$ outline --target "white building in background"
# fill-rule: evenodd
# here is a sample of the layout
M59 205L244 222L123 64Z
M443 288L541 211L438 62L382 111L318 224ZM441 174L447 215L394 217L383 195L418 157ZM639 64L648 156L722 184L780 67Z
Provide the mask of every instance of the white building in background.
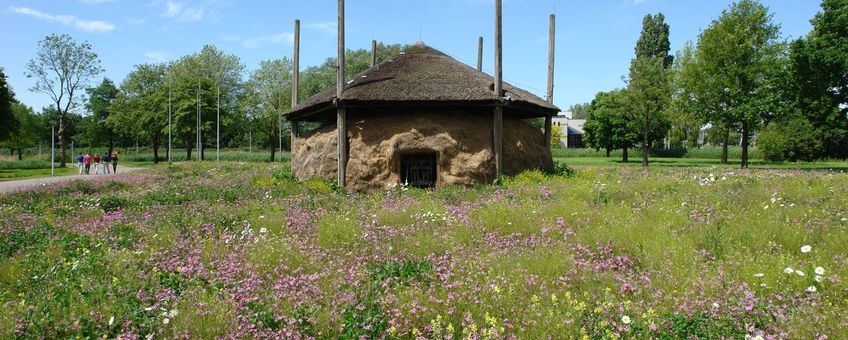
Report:
M562 135L560 142L561 147L566 148L580 148L585 147L582 139L584 132L583 128L586 121L585 119L572 119L573 115L571 111L560 112L560 113L552 119L552 125L559 126L561 127Z

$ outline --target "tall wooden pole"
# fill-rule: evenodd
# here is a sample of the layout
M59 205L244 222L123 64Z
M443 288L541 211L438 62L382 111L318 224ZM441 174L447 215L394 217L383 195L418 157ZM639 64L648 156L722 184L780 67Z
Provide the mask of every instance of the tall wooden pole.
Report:
M172 77L171 66L169 63L168 78L169 93L168 104L168 164L171 165L172 163L172 158L171 154L172 150Z
M481 35L478 39L478 43L477 64L477 69L478 71L482 71L483 56L483 38Z
M375 64L376 66L377 47L377 42L376 40L372 40L371 52L371 56L370 65L372 68Z
M337 68L337 149L337 161L338 159L337 184L341 187L345 187L346 179L347 147L346 124L346 112L341 98L345 88L345 62L344 27L344 0L338 0L338 45Z
M553 104L554 74L555 38L555 14L550 14L549 40L547 86L547 94L546 99L549 104ZM545 116L545 135L544 142L550 150L552 140L551 142L552 132L552 116Z
M495 57L495 80L494 87L496 99L494 110L493 133L493 150L495 161L495 172L496 178L500 178L503 174L503 138L502 134L503 118L503 109L501 101L503 93L502 88L502 0L496 0L495 31L495 47L494 51Z
M300 21L295 19L294 28L294 40L293 63L292 88L292 96L291 105L292 109L298 104L299 90L299 54L300 44L299 46L300 38ZM298 121L294 120L291 120L291 136L290 149L293 153L295 141L297 137L297 131L299 127Z

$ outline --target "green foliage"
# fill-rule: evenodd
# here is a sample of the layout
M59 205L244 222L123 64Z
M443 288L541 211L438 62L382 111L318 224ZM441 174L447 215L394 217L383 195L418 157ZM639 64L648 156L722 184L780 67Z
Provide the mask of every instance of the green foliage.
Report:
M588 111L591 103L576 103L578 104L573 104L569 107L568 111L572 112L572 119L586 119L588 115Z
M65 154L67 137L73 135L66 132L67 124L66 120L71 110L79 100L79 94L88 81L104 71L100 65L100 61L89 43L85 42L78 44L70 35L64 34L60 35L52 34L39 41L36 58L29 61L27 67L26 76L35 80L30 91L47 95L51 100L55 110L57 127L56 136L60 150L60 165L64 167L66 161Z
M642 166L648 166L648 159L649 151L654 142L663 138L668 130L669 125L666 113L672 91L669 76L667 69L671 67L673 56L669 55L669 25L664 22L664 15L660 13L655 16L646 15L643 21L642 32L636 46L636 58L631 61L627 94L628 102L628 127L639 134L642 147Z
M821 141L816 134L815 128L805 119L799 117L784 121L773 121L758 135L757 144L763 155L764 159L771 161L782 161L786 160L794 162L799 160L808 161L814 160L820 153L822 147Z
M19 121L17 119L12 109L12 105L15 101L14 97L14 93L9 86L6 79L6 76L2 67L0 67L0 142L7 140L18 128Z
M591 148L608 150L632 148L638 139L638 134L629 126L627 118L628 112L628 99L627 90L622 89L609 92L601 92L596 95L589 108L588 113L588 117L584 127L585 134L583 139Z
M816 123L815 129L822 147L821 156L843 158L848 158L848 94L848 28L848 2L841 0L822 0L821 4L822 10L811 21L813 29L808 35L793 42L791 47L792 73L792 81L797 85L798 104L807 120Z

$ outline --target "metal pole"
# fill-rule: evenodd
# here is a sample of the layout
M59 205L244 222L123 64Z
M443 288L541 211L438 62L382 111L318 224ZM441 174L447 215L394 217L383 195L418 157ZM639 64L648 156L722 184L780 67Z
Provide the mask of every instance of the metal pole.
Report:
M75 157L73 155L75 154L74 149L74 142L72 138L71 140L71 157Z
M55 125L54 123L51 123L51 176L55 176L55 139L54 135Z
M169 88L168 111L168 164L171 165L172 163L172 155L171 157L172 151L172 76L170 66L169 67L169 75L168 73L169 81Z
M198 84L196 97L197 97L196 101L197 105L196 124L196 139L197 155L196 157L197 161L201 161L201 150L202 146L200 129L201 125L200 98L200 81L198 78Z
M217 105L216 112L217 117L216 130L216 161L220 161L220 89L218 85L216 88Z

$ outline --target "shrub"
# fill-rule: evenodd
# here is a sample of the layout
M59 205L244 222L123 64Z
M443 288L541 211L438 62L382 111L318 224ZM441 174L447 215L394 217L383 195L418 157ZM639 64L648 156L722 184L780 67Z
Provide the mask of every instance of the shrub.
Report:
M757 139L757 143L763 155L764 159L771 161L782 161L786 160L794 162L800 160L807 161L811 161L816 158L822 147L820 141L816 138L814 128L807 120L800 118L795 118L784 122L771 122L759 135Z

